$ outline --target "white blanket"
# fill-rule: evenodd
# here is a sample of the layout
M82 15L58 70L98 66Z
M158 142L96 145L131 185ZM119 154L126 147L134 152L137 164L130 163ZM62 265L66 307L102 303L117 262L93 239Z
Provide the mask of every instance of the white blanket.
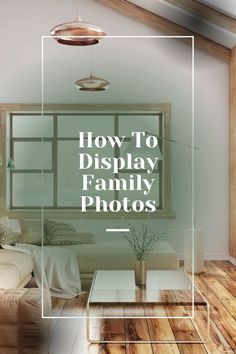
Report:
M50 290L52 296L64 298L72 298L78 295L81 291L80 273L76 256L73 252L67 249L59 247L47 246L42 247L29 244L17 244L14 246L5 245L3 248L31 254L34 261L34 271L35 279L39 288L46 288Z

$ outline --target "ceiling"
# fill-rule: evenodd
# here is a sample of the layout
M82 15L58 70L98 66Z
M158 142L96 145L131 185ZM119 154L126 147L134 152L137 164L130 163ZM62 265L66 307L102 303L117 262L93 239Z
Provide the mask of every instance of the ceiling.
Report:
M110 90L104 95L98 93L93 95L78 94L74 87L74 81L89 75L91 48L71 48L64 46L59 46L53 38L45 40L45 50L44 55L46 76L48 80L45 92L47 102L67 102L86 103L91 101L95 103L114 102L121 103L138 101L143 102L165 102L171 99L178 104L179 82L191 72L191 48L181 43L158 41L154 39L147 39L134 41L129 45L123 41L104 39L99 46L95 46L94 50L96 75L101 76L112 82ZM0 65L0 102L4 103L13 102L18 103L41 102L41 35L49 35L51 28L57 24L73 20L75 16L75 0L7 0L0 0L0 24L2 29L0 33L1 50ZM163 34L153 28L116 11L104 5L102 0L84 0L80 0L81 18L86 21L98 24L107 31L108 36L154 36ZM199 25L199 19L189 20L194 16L181 9L176 7L166 1L158 0L131 0L135 4L169 19L206 35L230 48L236 43L236 35L217 26L207 22L203 26ZM147 92L145 75L152 81L153 89L146 98ZM227 69L226 63L217 63L223 72ZM206 62L201 70L206 70L206 74L210 69ZM118 5L124 0L109 0L107 4L117 1ZM165 77L175 78L175 85ZM186 92L182 92L184 98L189 92L186 85ZM197 51L198 57L205 54ZM230 8L225 8L225 13ZM188 78L187 85L191 82Z
M198 2L199 2L217 10L223 13L236 19L236 7L235 0L229 0L225 1L219 0L198 0Z
M198 1L190 0L129 0L129 2L139 6L151 12L167 19L175 23L225 46L231 49L236 43L236 5L235 0L229 0L225 1L221 0L202 0ZM228 21L231 30L227 29L227 23ZM211 9L217 10L211 14Z

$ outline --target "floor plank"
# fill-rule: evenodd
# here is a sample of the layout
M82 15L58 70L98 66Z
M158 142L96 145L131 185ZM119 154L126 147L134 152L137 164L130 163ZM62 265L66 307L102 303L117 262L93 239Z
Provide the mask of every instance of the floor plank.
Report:
M158 316L163 316L163 318L149 318L147 321L151 340L165 340L169 341L175 339L174 336L169 320L164 318L168 315L167 314L163 306L158 306L158 308L154 306L150 307L149 306L147 310L146 308L146 315L149 316L156 316L158 313ZM166 344L152 344L153 352L155 354L163 353L168 354L179 354L180 352L178 348L177 344L170 344L164 343Z
M180 354L180 352L177 344L152 344L153 350L153 354L161 354L159 353L168 354Z
M224 306L214 294L210 291L207 285L200 276L195 276L195 282L199 289L210 305L210 309L211 319L215 324L223 336L225 340L230 346L233 351L236 352L236 322L229 312L225 308Z
M78 320L76 319L58 319L58 321L52 337L51 343L50 354L63 354L68 353L72 354L74 349L74 342L75 342L80 330L81 330L78 326Z
M57 298L53 297L55 298L52 298L52 316L60 316L61 313L63 308L65 305L66 301L65 299Z
M147 321L144 317L143 319L137 318L129 318L125 320L126 340L133 340L150 341L150 336ZM140 344L126 344L126 350L127 354L153 354L152 345L148 343L149 344L138 343ZM138 307L132 306L132 308L125 308L124 311L125 316L145 316L145 307Z
M77 298L68 299L65 303L62 310L60 315L62 316L75 317L80 317L84 315L85 315L85 310L87 299L87 294L83 294L76 297Z
M126 339L125 324L125 319L121 318L107 318L102 321L103 322L102 327L102 332L101 330L103 340L117 341L121 341ZM117 307L119 308L113 307L108 306L104 308L103 312L103 316L105 317L122 316L124 315L124 311L123 307Z
M90 311L90 316L93 318L89 318L89 321L86 317L86 330L88 327L89 331L89 336L90 340L97 340L95 341L102 340L103 338L102 332L103 320L103 313L104 311L102 307L100 306L93 306L92 309L92 311ZM86 334L87 336L87 331Z
M210 274L216 277L229 292L235 297L236 297L236 281L232 281L232 279L230 275L223 269L218 266L213 262L207 262L206 268L207 274Z
M209 339L205 344L204 342L204 346L208 354L217 354L224 353L233 354L233 352L229 345L226 341L222 334L212 320L210 320L210 335ZM195 310L195 315L193 320L192 320L197 330L200 330L200 333L205 335L206 339L208 334L204 333L207 327L207 313L204 309L200 307L196 307ZM192 312L192 308L185 308L190 316L191 316Z
M125 308L124 311L125 317L131 316L130 317L125 319L125 324L126 340L135 341L148 341L150 340L150 336L148 328L147 321L145 318L141 319L139 318L135 318L135 316L139 317L140 316L145 316L145 311L144 307L138 306L139 307L133 306L130 308Z
M124 344L102 344L100 347L100 349L99 354L126 354L126 345Z
M127 344L126 354L151 354L153 353L152 348L153 347L149 344Z
M229 262L227 261L215 261L214 264L215 264L220 268L224 269L229 276L235 281L236 281L236 266L235 266Z
M206 274L199 275L200 279L205 283L208 288L208 292L210 290L231 315L232 317L236 318L236 298L234 297L230 291L228 291L226 287L213 275L205 273Z
M199 341L200 339L198 333L191 320L192 319L169 319L170 324L176 340L179 341ZM193 343L189 344L183 343L177 345L181 353L191 354L190 353L206 354L205 347L201 344L197 344ZM175 306L165 306L165 310L168 316L189 316L186 310L183 306L173 307Z
M90 344L87 340L86 323L86 319L78 319L77 326L77 332L75 340L73 344L73 350L71 354L82 354L80 353L87 354L100 354L101 350L100 346L96 344Z

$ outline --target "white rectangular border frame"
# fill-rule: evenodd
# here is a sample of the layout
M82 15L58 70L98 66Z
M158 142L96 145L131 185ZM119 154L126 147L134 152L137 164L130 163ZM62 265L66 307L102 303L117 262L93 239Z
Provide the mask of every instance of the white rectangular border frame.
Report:
M194 239L195 219L195 202L194 204L195 196L195 192L194 187L195 183L194 178L195 169L194 158L195 135L194 126L194 110L195 112L194 103L194 82L195 78L194 61L194 52L195 48L194 41L194 36L107 36L104 38L152 38L181 39L191 39L192 59L192 115L191 119L192 123L192 183L191 187L192 199L192 240ZM43 272L44 268L43 245L43 231L44 209L43 202L42 204L42 293L41 291L42 299L41 314L43 319L88 319L88 316L44 316L44 285ZM168 316L134 317L137 318L143 318L178 319L194 319L195 315L194 304L194 290L195 286L194 277L194 242L192 242L192 273L190 277L193 285L192 288L192 316ZM47 39L55 40L56 37L48 36L42 36L41 39L41 91L41 113L42 119L44 116L44 40ZM66 38L78 37L78 36L62 36ZM124 318L124 316L116 317L111 317L115 319L118 318ZM105 317L98 317L89 317L92 318L98 318L104 319ZM43 190L43 178L42 180L42 192ZM204 298L206 302L208 307L210 306ZM79 36L80 38L85 36ZM97 36L90 36L93 37Z

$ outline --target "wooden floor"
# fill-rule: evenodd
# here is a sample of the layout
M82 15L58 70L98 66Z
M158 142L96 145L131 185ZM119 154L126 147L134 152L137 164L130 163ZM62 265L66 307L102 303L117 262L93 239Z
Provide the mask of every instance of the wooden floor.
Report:
M50 354L157 354L161 353L166 354L200 354L204 353L215 354L227 353L231 354L236 353L236 267L229 262L217 261L212 262L206 262L206 273L195 276L195 281L197 286L210 305L211 312L210 327L210 340L205 344L105 344L101 345L93 344L89 344L86 339L86 319L53 319L52 340ZM157 319L149 319L137 320L133 319L119 320L106 320L102 327L104 332L111 339L119 339L125 331L126 338L138 339L148 339L156 337L160 333L169 338L184 340L188 334L194 338L199 336L195 328L205 329L206 325L206 316L200 311L196 311L195 326L191 323L184 323L174 319L165 320L165 324ZM73 300L53 299L53 315L78 316L84 313L86 302L86 294ZM178 306L178 315L185 315L190 309L186 307L182 307ZM163 309L169 315L173 314L173 308Z

